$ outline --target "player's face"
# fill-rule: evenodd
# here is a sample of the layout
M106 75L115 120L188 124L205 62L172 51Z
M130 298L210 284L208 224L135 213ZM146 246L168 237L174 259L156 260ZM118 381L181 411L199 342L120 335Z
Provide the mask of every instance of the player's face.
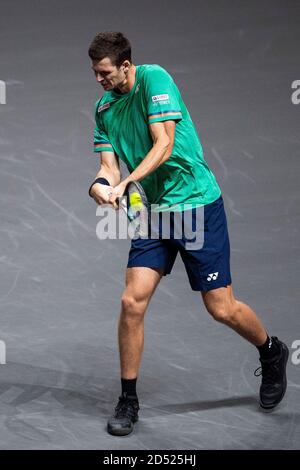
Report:
M119 67L112 64L110 58L105 58L100 61L92 61L92 68L94 71L97 82L101 84L105 91L111 90L117 88L126 81L126 76L124 72L124 68L123 64Z

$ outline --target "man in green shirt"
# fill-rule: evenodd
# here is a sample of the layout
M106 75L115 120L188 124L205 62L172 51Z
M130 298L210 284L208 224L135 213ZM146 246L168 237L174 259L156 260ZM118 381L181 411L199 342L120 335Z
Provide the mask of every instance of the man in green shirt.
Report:
M96 104L95 116L96 124L94 135L95 152L100 155L100 169L90 189L90 194L98 204L110 204L117 209L117 199L123 195L128 181L140 181L150 203L158 205L160 210L186 214L186 206L204 210L204 242L200 249L190 249L185 238L179 240L159 238L136 239L132 240L126 274L126 285L122 298L122 306L119 324L119 343L122 393L113 416L109 419L107 428L109 433L115 435L129 434L138 418L139 403L136 391L136 383L142 355L144 338L144 315L151 298L162 276L170 273L178 251L182 257L192 290L201 292L205 307L214 319L227 325L258 348L262 370L262 383L260 389L260 406L269 409L274 408L283 398L286 388L286 365L288 357L288 347L276 337L269 337L263 325L251 308L234 297L230 271L230 248L226 218L221 191L203 156L203 152L195 127L174 81L168 72L158 65L133 65L131 58L131 47L128 40L119 32L98 33L90 45L89 54L96 79L106 92ZM126 163L130 175L122 180L119 167L119 157Z

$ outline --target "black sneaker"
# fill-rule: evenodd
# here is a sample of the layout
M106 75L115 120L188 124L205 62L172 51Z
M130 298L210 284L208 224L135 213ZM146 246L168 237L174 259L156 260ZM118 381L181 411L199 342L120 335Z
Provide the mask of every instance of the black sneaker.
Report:
M115 409L115 413L108 421L107 426L107 432L113 435L121 436L129 434L133 431L134 424L138 419L139 403L137 397L133 397L129 396L124 392L123 395L119 397L119 401Z
M260 389L260 406L264 409L271 410L280 403L284 396L287 388L286 368L289 352L287 346L276 337L272 337L272 340L276 345L279 351L274 358L266 360L260 358L261 366L253 373L257 376L262 375L262 381Z

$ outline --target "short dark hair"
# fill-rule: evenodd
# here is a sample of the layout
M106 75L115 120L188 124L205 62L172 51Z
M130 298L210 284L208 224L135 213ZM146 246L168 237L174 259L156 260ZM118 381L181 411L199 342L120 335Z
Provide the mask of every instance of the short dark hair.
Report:
M125 60L129 60L131 63L131 45L128 39L120 32L114 32L106 32L98 33L93 40L89 48L88 53L91 59L95 61L100 61L106 57L110 58L113 65L120 66Z

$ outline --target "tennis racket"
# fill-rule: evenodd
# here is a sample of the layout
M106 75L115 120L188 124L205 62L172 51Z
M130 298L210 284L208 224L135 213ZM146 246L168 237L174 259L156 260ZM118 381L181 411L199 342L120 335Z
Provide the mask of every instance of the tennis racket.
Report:
M149 209L149 204L144 190L140 183L135 181L132 181L127 184L123 197L119 198L119 203L120 207L124 210L129 220L133 224L136 236L146 236L148 233Z

